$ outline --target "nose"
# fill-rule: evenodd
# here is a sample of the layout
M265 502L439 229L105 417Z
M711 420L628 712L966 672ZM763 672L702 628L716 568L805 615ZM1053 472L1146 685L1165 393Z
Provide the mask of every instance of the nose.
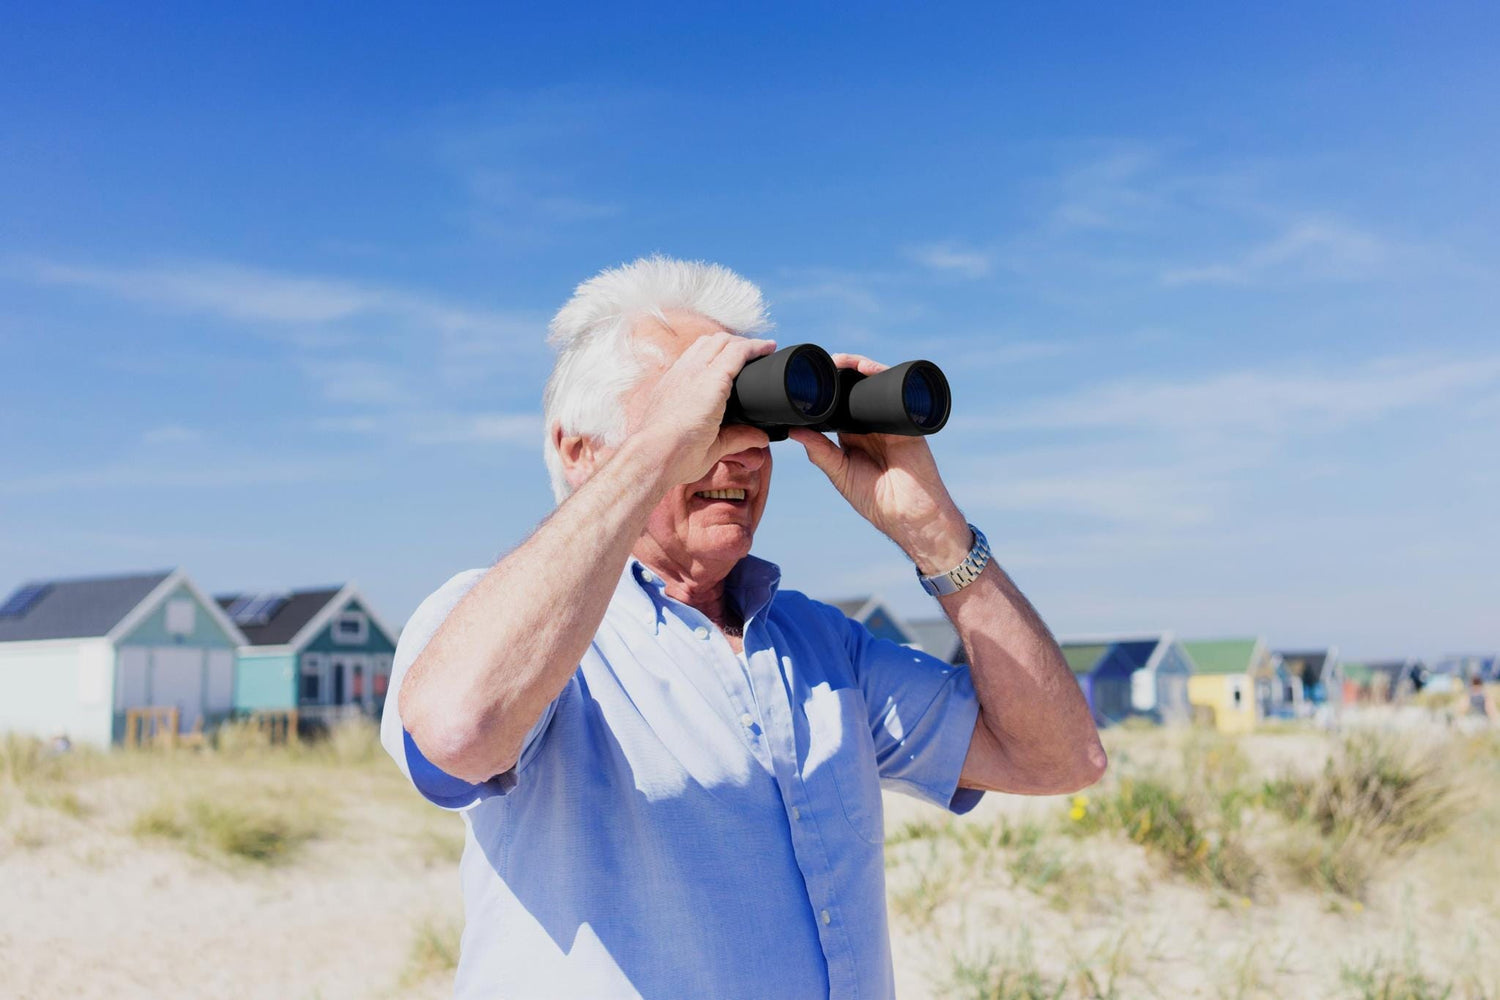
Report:
M764 447L746 449L723 456L720 461L726 463L739 466L748 472L755 472L765 465L769 458L769 447Z

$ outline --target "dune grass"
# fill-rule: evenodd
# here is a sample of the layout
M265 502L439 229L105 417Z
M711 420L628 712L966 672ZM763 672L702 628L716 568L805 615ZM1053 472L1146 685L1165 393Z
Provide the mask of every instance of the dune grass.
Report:
M1196 880L1212 884L1244 897L1254 896L1264 879L1264 867L1246 846L1241 835L1243 816L1254 796L1248 781L1249 768L1239 748L1227 739L1193 735L1184 743L1177 768L1157 766L1115 774L1092 795L1075 796L1068 812L1069 830L1083 836L1104 832L1123 835L1164 860L1172 870Z
M292 859L301 846L324 831L329 817L300 796L294 801L262 794L230 795L221 790L216 793L200 793L182 797L167 797L139 813L131 828L137 837L167 841L198 855L268 865L283 864Z
M455 921L428 916L417 923L400 978L400 985L406 989L441 976L451 976L457 967L460 954L461 928Z
M1294 825L1279 855L1294 878L1303 879L1350 898L1363 899L1378 868L1389 860L1448 831L1459 813L1458 763L1451 747L1419 750L1400 739L1379 733L1360 733L1347 739L1327 761L1321 773L1311 778L1287 776L1265 783L1262 801Z

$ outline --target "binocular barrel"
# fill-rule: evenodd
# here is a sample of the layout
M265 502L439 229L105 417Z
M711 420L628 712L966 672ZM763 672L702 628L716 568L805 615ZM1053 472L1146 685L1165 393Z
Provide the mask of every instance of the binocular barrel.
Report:
M784 440L791 426L807 426L816 430L849 433L882 433L915 436L937 433L945 424L952 408L948 380L937 366L925 360L909 361L868 377L852 369L838 369L827 352L811 343L789 347L747 363L735 377L723 424L747 424L765 430L772 440Z

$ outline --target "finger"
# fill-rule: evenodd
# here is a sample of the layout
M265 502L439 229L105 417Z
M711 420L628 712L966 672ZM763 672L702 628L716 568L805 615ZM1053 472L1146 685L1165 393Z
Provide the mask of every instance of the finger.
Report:
M705 356L709 364L713 363L740 338L727 331L720 330L713 333L700 337L689 346L688 350L698 349Z
M726 344L714 363L731 374L737 374L740 369L753 358L767 355L774 352L776 348L775 341L771 340L739 337L735 336Z
M830 355L838 368L853 368L865 375L872 375L887 370L888 366L861 355L845 353L837 353Z
M789 429L789 436L803 446L810 460L836 484L842 474L847 458L842 449L821 433L804 427L794 427Z

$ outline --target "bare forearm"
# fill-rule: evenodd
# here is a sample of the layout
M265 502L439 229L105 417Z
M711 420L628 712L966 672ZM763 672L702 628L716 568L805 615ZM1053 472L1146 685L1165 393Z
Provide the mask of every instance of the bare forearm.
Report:
M992 562L970 586L941 600L968 652L971 677L981 704L980 727L975 743L987 750L976 762L975 783L1000 791L1047 794L1068 792L1095 782L1103 773L1107 761L1087 704L1052 635L1031 604L998 565Z
M621 571L653 507L669 487L662 459L645 439L634 438L570 497L521 545L491 568L455 608L408 671L400 692L401 719L426 757L447 772L480 782L513 766L527 731L570 679L603 618Z

